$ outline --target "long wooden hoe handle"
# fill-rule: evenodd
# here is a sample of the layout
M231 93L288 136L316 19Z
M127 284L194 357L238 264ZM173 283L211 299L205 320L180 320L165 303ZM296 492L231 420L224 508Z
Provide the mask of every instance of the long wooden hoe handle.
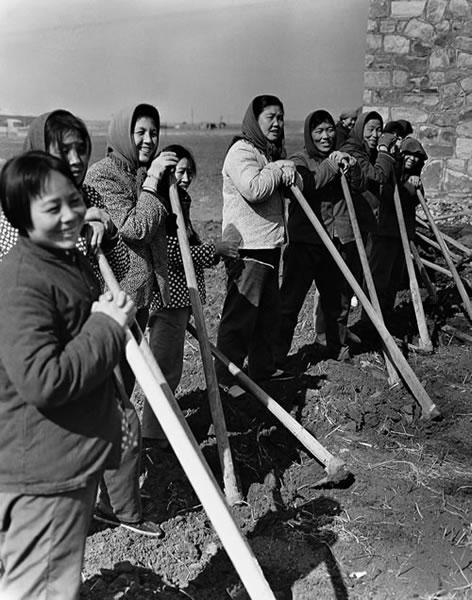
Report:
M252 600L276 600L250 547L236 524L216 481L163 375L152 354L145 358L130 329L126 327L126 356L131 368L151 407L159 421L182 467L201 502L241 580ZM99 250L98 259L101 272L107 286L112 292L120 289L115 277L103 253Z
M291 190L305 213L350 285L379 334L387 350L392 361L410 390L422 409L422 418L427 419L439 417L440 412L428 395L388 331L356 279L345 263L329 236L297 186L292 186Z
M317 460L323 464L329 475L333 464L345 466L341 461L332 454L301 425L279 404L241 370L236 364L231 361L217 348L212 344L210 344L211 352L241 384L245 389L249 392L273 414L303 445ZM189 322L187 329L194 338L198 339L198 334L195 328Z
M397 218L409 279L410 291L416 319L420 338L420 348L427 352L433 352L433 347L432 342L428 330L423 306L419 287L411 254L411 250L407 232L397 183L395 181L394 190L394 202Z
M420 190L417 190L417 195L424 212L426 215L432 230L441 249L442 253L452 275L458 291L462 299L465 311L469 319L472 320L472 309L471 302L451 257L450 252L439 229L433 219L424 197Z
M378 297L367 256L356 214L352 198L345 175L341 172L341 184L349 214L364 275L371 302L378 315L380 320L384 322ZM400 380L399 376L393 364L390 360L387 353L384 350L383 354L388 376L388 381L391 386L398 384Z
M215 431L220 463L222 471L225 494L228 501L232 506L243 499L238 488L223 410L220 397L218 383L209 345L203 310L198 289L198 285L185 224L175 179L169 188L169 193L172 210L177 217L177 235L187 283L193 313L198 333L198 338L207 388L210 408Z

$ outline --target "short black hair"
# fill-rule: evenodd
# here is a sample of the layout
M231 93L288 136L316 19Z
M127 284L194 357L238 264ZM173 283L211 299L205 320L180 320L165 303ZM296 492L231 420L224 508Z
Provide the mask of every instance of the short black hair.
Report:
M384 125L383 132L384 133L392 133L402 138L405 137L404 129L400 122L396 121L389 121Z
M259 116L267 106L278 106L284 111L283 103L279 98L273 95L266 95L268 94L258 96L254 99L252 104L254 115L257 119Z
M173 144L167 146L160 151L162 152L167 151L174 152L179 160L184 159L189 160L193 173L195 176L197 171L196 167L196 163L194 158L192 154L188 149L181 145L177 144Z
M66 110L60 109L52 112L47 119L44 127L45 147L48 152L51 145L56 145L59 149L65 133L72 131L78 134L86 145L89 156L91 152L91 140L86 125L82 120Z
M20 235L26 235L26 231L32 227L31 212L31 201L43 192L49 176L52 171L57 171L71 181L75 188L79 189L76 183L67 163L60 159L42 151L31 151L15 157L6 162L0 174L0 199L3 212L12 226L19 230Z

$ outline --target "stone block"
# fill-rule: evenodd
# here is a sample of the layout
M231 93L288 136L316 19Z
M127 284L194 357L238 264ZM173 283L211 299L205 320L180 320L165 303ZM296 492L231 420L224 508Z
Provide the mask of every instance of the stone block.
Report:
M440 23L444 16L445 10L447 6L447 0L429 0L426 7L426 20L431 23L435 25Z
M423 57L427 57L431 55L432 51L432 47L424 44L420 41L416 41L412 42L411 47L411 53L416 56Z
M448 146L436 144L423 143L426 152L430 158L448 158L453 156L454 152L454 146Z
M472 138L466 137L458 137L456 141L456 157L466 159L472 158Z
M438 189L442 178L443 164L443 160L430 160L425 166L422 171L421 176L422 181L424 185L426 191L433 189Z
M372 33L376 33L378 30L378 24L376 20L369 19L368 21L367 28L367 32Z
M436 93L436 95L432 95L425 98L423 102L424 107L427 108L435 108L439 103L439 97Z
M455 142L456 138L455 129L453 128L441 128L439 132L438 140L438 144L448 146L453 146Z
M450 14L455 18L470 18L472 13L470 3L466 0L450 0L448 8Z
M460 84L462 88L466 93L472 91L472 76L468 76L470 77L465 77L460 83Z
M429 78L430 84L431 86L435 86L437 87L441 85L445 82L445 75L443 71L433 71L429 73Z
M457 59L457 66L461 68L462 67L471 67L472 65L472 54L470 54L463 52L459 52Z
M374 19L388 17L390 13L390 0L371 0L369 10L369 18Z
M436 25L436 32L440 34L443 34L449 32L451 28L451 24L450 21L445 19Z
M413 106L407 106L403 107L392 107L392 120L404 119L408 120L416 124L425 123L428 117L428 113L421 109Z
M468 121L464 121L459 123L456 128L456 132L458 137L468 137L472 138L472 120Z
M406 18L417 17L422 15L426 4L426 0L393 0L391 4L391 13L392 17L401 18Z
M413 93L411 94L406 94L402 96L402 103L410 105L414 104L421 105L423 102L423 95L419 94L415 94Z
M369 68L373 65L375 61L375 57L374 56L370 54L366 54L364 63L366 68L368 69Z
M455 82L451 82L453 83L448 83L442 86L442 90L441 90L444 97L451 96L455 96L461 93L461 89L459 85Z
M448 31L440 32L437 27L437 35L434 37L432 42L436 47L441 48L445 48L453 42L457 36L456 32Z
M366 37L366 44L367 51L374 52L374 53L382 47L382 36L376 34L368 33Z
M430 123L436 125L448 127L455 127L460 120L460 116L458 112L454 110L442 110L437 112L436 112L430 116Z
M425 141L425 143L435 143L439 135L440 129L439 127L430 125L423 125L418 128L420 139Z
M455 47L460 50L470 53L472 52L472 37L466 36L457 36L455 42Z
M393 86L398 87L404 88L408 86L409 80L409 74L407 71L399 70L394 70L392 76L392 78Z
M410 47L410 40L404 36L394 35L388 35L388 34L384 36L384 44L383 42L384 51L388 53L403 54L408 54Z
M397 67L402 67L408 70L411 76L420 75L425 75L428 71L428 58L421 57L417 57L406 55L396 55L394 58L394 62Z
M447 168L454 171L458 171L463 173L466 172L466 168L467 162L466 160L453 158L451 159L447 159L446 162L446 168Z
M465 106L468 107L472 106L472 94L467 94L465 98Z
M463 93L456 96L446 96L441 99L441 106L442 110L457 110L463 108L465 105L465 94Z
M465 173L451 169L446 167L444 171L444 177L443 186L446 192L454 192L466 194L470 193L472 190L472 178Z
M434 28L431 24L421 21L417 19L413 19L408 22L403 34L412 39L418 39L426 43L431 42L433 39L435 33Z
M395 32L396 30L396 26L397 22L394 20L382 20L380 23L380 33L385 33L390 34Z
M365 87L372 89L379 88L386 88L390 87L391 83L391 77L389 72L385 71L373 71L367 70L364 75L364 83Z
M429 59L429 68L433 70L436 69L447 69L450 65L450 59L449 54L447 50L442 48L435 48L432 53Z
M371 104L372 102L372 91L365 89L363 93L363 104L366 105Z

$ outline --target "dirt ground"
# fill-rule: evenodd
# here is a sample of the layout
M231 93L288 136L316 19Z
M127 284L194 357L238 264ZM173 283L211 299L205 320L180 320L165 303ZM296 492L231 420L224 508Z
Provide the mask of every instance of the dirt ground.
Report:
M438 308L426 299L425 307L436 350L429 356L410 350L407 360L444 416L441 422L422 422L418 406L403 385L389 389L381 353L360 350L349 364L322 359L322 349L314 341L312 316L313 293L309 294L299 320L289 365L298 376L293 383L267 387L267 391L332 453L344 461L353 475L341 484L321 487L316 483L326 474L318 461L251 397L231 402L222 397L232 450L245 502L231 510L259 561L275 596L280 600L348 599L472 599L472 466L471 347L439 330L443 324L453 325L470 335L470 325L461 314L449 279L438 278L440 293ZM162 540L148 539L122 530L93 525L87 543L81 595L82 600L184 600L242 600L247 597L237 575L197 498L172 451L162 451L146 457L147 489L153 500L144 502L147 516L161 523L166 535ZM191 189L196 225L205 240L218 237L221 206L221 159L233 132L221 132L211 135L193 132L186 134L164 134L160 145L177 142L189 146L196 153L199 173ZM184 374L176 397L217 479L221 478L198 347L191 337L186 342ZM205 312L209 336L214 341L225 290L225 270L220 266L207 272L208 299ZM406 342L418 343L408 294L402 295L396 314L396 335ZM442 224L447 231L472 247L471 226ZM21 150L21 140L1 141L0 155L5 158ZM289 152L302 146L301 129L292 130L287 137ZM94 159L104 155L104 137L94 139ZM134 395L138 408L143 404L140 390ZM461 271L471 281L471 270L467 267ZM360 315L358 310L352 314L352 322Z
M312 293L308 297L299 320L288 366L298 375L294 382L267 387L267 391L327 448L346 463L352 475L341 484L316 485L325 474L321 465L250 395L238 401L223 399L232 450L246 502L231 511L258 559L277 599L397 599L472 598L472 498L470 347L439 331L444 322L470 333L470 328L460 312L449 281L437 280L441 297L441 312L424 301L436 348L432 355L409 351L408 361L443 416L440 422L422 422L419 407L402 384L390 389L380 352L359 352L349 364L322 359L322 348L313 342ZM156 598L206 600L242 599L248 597L172 451L161 452L147 458L148 477L146 485L154 501L147 514L161 524L166 533L163 540L150 540L121 530L96 527L88 538L82 598L92 600ZM218 480L220 473L197 343L187 338L184 375L176 396L189 424ZM209 335L214 341L224 295L225 273L221 266L207 273L208 300L205 311ZM417 343L408 294L398 308L398 322L409 342ZM218 236L219 223L203 222L197 224L205 238ZM456 237L469 233L469 227L452 228ZM141 405L139 389L134 400ZM353 322L359 315L359 309L352 314Z

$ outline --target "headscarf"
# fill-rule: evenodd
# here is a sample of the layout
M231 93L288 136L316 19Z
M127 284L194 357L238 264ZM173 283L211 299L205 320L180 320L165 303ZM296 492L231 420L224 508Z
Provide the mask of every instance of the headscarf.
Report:
M420 160L416 165L414 169L419 175L428 157L421 143L416 139L412 137L407 137L402 140L400 148L400 152L402 155L407 154L411 154L417 156Z
M263 153L269 161L274 161L286 157L284 141L284 132L282 129L282 135L277 143L270 142L264 135L261 130L254 110L254 105L259 97L257 97L252 100L247 109L242 122L241 131L241 135L233 138L227 150L239 140L243 139L249 142ZM283 110L283 104L277 97L277 103Z
M142 117L145 114L154 120L159 134L160 124L160 119L158 110L152 105L146 103L142 103L134 106L129 106L122 109L116 114L110 122L107 139L107 155L112 153L134 170L136 170L141 166L139 162L139 154L134 141L132 127L134 124L135 115L139 112ZM154 159L157 154L157 148L158 144L156 144L155 154L151 157L150 162Z
M91 139L84 123L69 111L62 109L55 109L55 110L42 114L33 120L30 125L23 145L23 151L38 150L48 152L49 150L46 146L46 129L47 123L53 116L69 116L80 123L83 127L84 140L87 146L89 154L91 150Z
M305 149L309 157L312 158L317 157L326 158L326 155L320 152L315 145L312 138L312 132L316 125L324 122L328 122L332 124L333 128L336 126L333 118L330 113L323 109L319 109L311 113L306 117L304 125L304 139ZM335 138L333 141L333 151L335 144Z
M380 114L375 111L369 111L361 114L358 118L345 143L340 149L348 153L353 150L357 151L362 150L368 154L370 158L375 160L377 154L377 150L371 150L365 141L363 135L365 124L372 119L376 119L380 121L381 127L383 127L383 120Z

